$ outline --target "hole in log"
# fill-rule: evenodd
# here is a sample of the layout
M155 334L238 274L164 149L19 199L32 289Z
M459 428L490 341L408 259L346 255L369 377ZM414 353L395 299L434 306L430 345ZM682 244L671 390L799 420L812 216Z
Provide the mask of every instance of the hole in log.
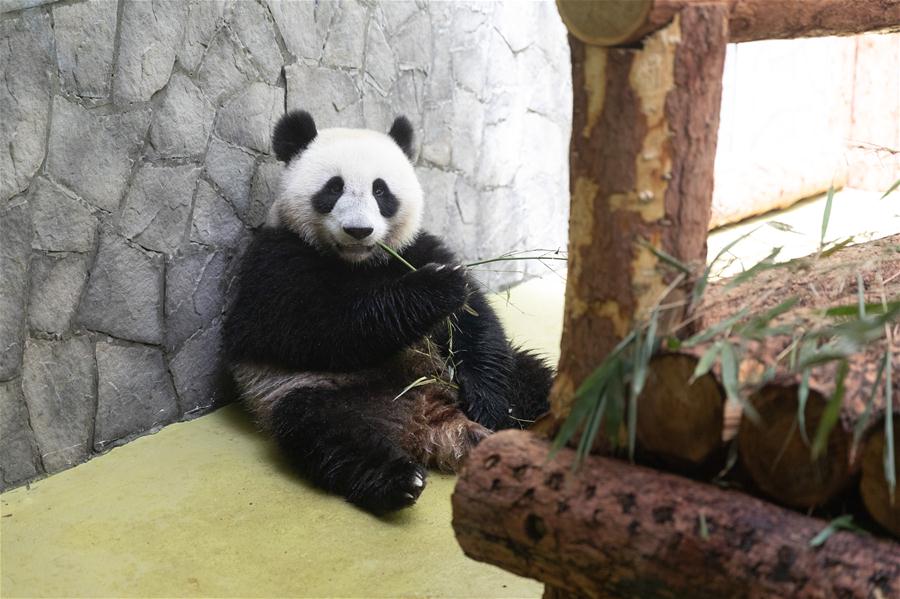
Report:
M549 475L545 481L545 485L552 489L557 491L561 489L564 476L561 472L554 472Z
M653 508L652 512L652 516L655 523L662 524L673 522L674 506L661 506Z
M522 480L527 472L528 468L528 464L525 464L514 467L512 470L513 477L518 481Z
M618 501L621 507L623 514L629 514L636 504L636 496L632 493L620 493L615 495L616 500Z
M492 454L486 458L483 465L486 470L492 469L494 467L500 462L500 456L497 454Z
M546 534L546 526L542 519L534 514L529 514L526 518L524 527L526 535L535 542L539 542Z

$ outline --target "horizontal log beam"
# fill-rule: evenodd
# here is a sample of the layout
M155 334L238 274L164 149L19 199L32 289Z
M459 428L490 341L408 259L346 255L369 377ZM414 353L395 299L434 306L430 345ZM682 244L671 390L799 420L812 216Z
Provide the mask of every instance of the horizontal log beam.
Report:
M840 597L900 597L900 544L847 532L836 532L818 549L808 544L826 523L741 494L608 458L591 455L578 473L572 474L573 450L564 449L548 463L549 443L524 431L505 431L485 439L470 457L453 493L453 528L466 555L539 580L576 596L661 598L782 597L809 598Z
M557 0L559 11L570 32L585 43L606 46L623 45L633 43L671 22L675 14L687 6L703 4L719 4L727 6L729 17L729 42L740 42L770 39L787 39L839 35L850 35L872 31L900 31L900 1L892 0Z

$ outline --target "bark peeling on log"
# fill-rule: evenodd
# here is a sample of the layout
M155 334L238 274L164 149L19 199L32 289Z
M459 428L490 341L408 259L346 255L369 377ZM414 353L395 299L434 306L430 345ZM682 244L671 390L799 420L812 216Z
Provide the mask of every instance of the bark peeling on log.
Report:
M469 556L542 581L550 586L591 597L691 598L751 597L900 597L900 545L847 532L835 532L820 549L809 548L809 542L826 524L745 495L607 458L591 456L577 475L570 471L575 452L564 448L552 462L546 462L550 444L523 431L506 431L489 437L476 449L462 473L453 496L453 525L460 545Z
M551 396L552 413L560 420L569 413L574 390L639 319L645 316L671 281L671 272L660 267L656 253L637 243L639 239L684 261L703 261L705 253L727 27L725 6L698 6L685 9L671 24L650 36L641 49L591 47L570 36L573 76L573 134L570 152L572 200L570 214L569 260L560 371Z

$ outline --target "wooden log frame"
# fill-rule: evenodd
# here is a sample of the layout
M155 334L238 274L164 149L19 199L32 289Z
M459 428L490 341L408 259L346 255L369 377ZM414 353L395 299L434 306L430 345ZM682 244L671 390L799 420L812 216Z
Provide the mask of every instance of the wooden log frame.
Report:
M549 443L525 431L507 431L491 436L479 445L461 474L453 496L453 528L466 555L545 582L552 589L544 597L731 598L793 597L798 599L836 597L887 598L900 596L900 545L845 532L835 532L820 548L810 549L810 541L823 529L823 522L742 494L608 458L593 456L578 473L572 474L573 449L564 449L548 462Z
M711 202L697 198L711 198L727 29L724 6L688 6L671 24L647 38L643 49L604 48L586 45L571 36L574 111L570 166L571 200L568 255L569 261L559 374L551 394L552 414L564 417L570 410L574 390L640 317L645 317L666 289L672 274L658 267L659 259L642 241L685 262L704 260Z
M900 2L894 0L717 0L727 8L729 28L728 42L742 42L770 39L785 39L837 35L849 35L872 31L900 31ZM677 13L687 7L716 0L557 0L560 14L572 34L585 43L606 46L623 45L637 42L647 35L670 23Z
M900 29L900 0L603 0L557 0L569 29L573 79L573 129L570 156L571 201L568 281L559 373L551 395L551 414L541 427L544 434L554 432L571 410L575 388L670 288L674 275L659 265L660 251L687 263L704 261L726 42ZM563 448L559 460L547 465L547 442L530 433L505 432L486 439L468 462L453 497L454 529L468 555L547 582L545 597L873 597L900 597L900 545L840 532L815 552L807 544L824 523L744 495L592 455L577 479L568 474L573 452ZM590 28L576 20L597 10L627 29L591 37ZM566 8L578 5L587 11L571 13ZM676 287L667 302L684 294ZM631 47L598 47L629 43Z

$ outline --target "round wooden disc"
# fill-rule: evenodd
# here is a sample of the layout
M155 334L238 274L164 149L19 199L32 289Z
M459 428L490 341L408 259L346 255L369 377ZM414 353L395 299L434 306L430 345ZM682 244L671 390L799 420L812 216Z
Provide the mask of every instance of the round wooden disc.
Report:
M839 424L833 428L828 440L826 450L815 460L811 460L811 448L803 439L796 424L798 385L769 384L750 398L762 418L762 425L758 425L746 417L742 418L737 436L741 461L761 491L776 500L796 508L808 508L823 504L850 482L849 459L851 436ZM827 400L824 396L810 389L805 413L807 434L811 443Z
M638 400L637 421L637 441L641 448L678 465L702 465L722 444L722 436L724 401L724 392L712 374L705 374L690 385L689 381L697 365L697 358L682 354L663 354L653 358L650 364L646 384Z
M897 489L894 505L891 505L888 486L885 476L883 461L885 441L884 426L879 426L867 439L862 458L862 474L860 482L860 491L865 507L873 519L900 538L900 489ZM900 468L900 443L895 443L894 452L895 462ZM900 433L900 416L894 416L893 425L896 433Z
M653 0L557 0L558 10L563 21L572 35L584 42L589 44L607 46L617 45L630 40L631 36L644 24L653 5Z

